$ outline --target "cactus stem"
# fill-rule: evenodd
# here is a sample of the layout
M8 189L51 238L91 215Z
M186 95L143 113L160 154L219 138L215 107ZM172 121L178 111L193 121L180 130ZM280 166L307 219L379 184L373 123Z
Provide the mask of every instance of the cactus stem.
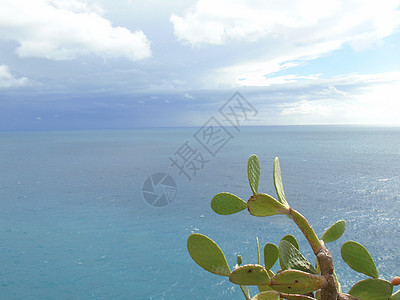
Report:
M325 277L326 281L326 285L321 289L321 300L337 300L338 294L335 279L333 273L334 268L333 264L333 260L332 256L329 251L325 246L323 241L319 240L319 239L315 232L307 220L298 212L290 207L289 212L289 217L293 219L293 220L302 232L306 238L312 248L314 253L317 257L321 272L321 275Z
M289 208L289 216L296 224L303 233L312 248L315 255L317 255L320 250L321 250L322 246L322 244L315 232L309 223L305 218L305 217L295 210L291 208Z

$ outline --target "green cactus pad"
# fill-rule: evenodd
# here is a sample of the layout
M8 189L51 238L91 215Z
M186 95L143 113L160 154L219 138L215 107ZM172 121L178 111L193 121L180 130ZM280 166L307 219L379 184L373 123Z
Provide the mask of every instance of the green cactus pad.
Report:
M370 278L358 282L350 289L349 294L353 296L357 297L363 300L377 300L390 299L393 289L393 287L391 283L387 281L375 278Z
M248 161L247 169L249 182L251 189L254 195L258 194L258 188L260 177L260 163L258 157L255 155L251 155Z
M299 250L299 246L297 241L295 237L292 235L287 235L283 237L282 240L285 240L289 242Z
M328 228L322 236L321 239L322 240L326 243L329 243L334 241L338 239L342 236L344 232L346 227L346 223L344 220L340 220L335 223L329 228Z
M272 291L274 290L269 286L267 285L259 285L258 288L259 292Z
M280 201L285 207L289 207L289 205L287 202L284 191L283 186L280 166L279 159L280 158L276 157L274 162L273 171L273 176L274 184L278 197Z
M341 250L341 255L343 259L352 269L356 271L364 274L371 277L376 278L378 277L378 272L375 264L372 258L366 248L360 244L356 242L352 241L348 241L342 245Z
M279 245L279 258L282 270L288 270L293 269L302 271L313 274L317 274L317 272L311 264L299 251L294 245L286 240L282 240Z
M304 272L297 270L285 270L275 276L271 279L269 284L273 289L281 292L295 294L293 293L305 294L322 288L325 281L324 277Z
M268 270L270 270L279 258L279 251L278 247L274 244L270 243L267 243L264 247L264 260L265 268Z
M261 292L274 290L269 286L265 285L260 285L259 284L258 289ZM269 277L270 278L271 278L275 275L272 271L268 269L267 272L267 273Z
M233 271L230 275L229 280L234 283L240 285L266 285L269 281L269 277L267 272L264 267L260 265L253 264L251 265L245 265L238 268Z
M391 300L400 300L400 290L398 291L391 296L390 299Z
M214 196L211 202L211 207L213 210L215 212L222 215L228 215L236 213L246 209L247 205L247 203L240 198L230 193L222 192L224 193L219 193Z
M255 216L262 217L274 215L279 214L288 214L289 210L278 201L269 195L260 193L256 195L251 196L247 203L248 209L250 213Z
M212 273L219 275L226 276L230 276L231 272L225 257L222 251L216 243L212 240L206 236L201 234L191 234L187 241L187 247L190 255L195 262L200 266L206 270Z
M257 294L250 300L280 300L280 293L276 291L268 291Z

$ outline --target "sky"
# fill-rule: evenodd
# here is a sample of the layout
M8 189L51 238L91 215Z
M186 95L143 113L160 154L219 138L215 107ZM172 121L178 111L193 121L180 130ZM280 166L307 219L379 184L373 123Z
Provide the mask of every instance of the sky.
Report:
M259 113L247 121L247 125L295 125L328 124L400 125L400 0L328 0L174 0L170 1L160 0L0 0L0 130L39 130L200 126L216 113L235 92L239 92Z

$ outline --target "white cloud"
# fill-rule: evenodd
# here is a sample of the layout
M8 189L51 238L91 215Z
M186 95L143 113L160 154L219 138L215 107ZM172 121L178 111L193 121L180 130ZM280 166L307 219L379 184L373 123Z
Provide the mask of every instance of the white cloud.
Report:
M354 110L352 110L352 114L362 123L389 124L396 124L400 125L400 104L398 95L400 94L400 80L395 83L387 83L369 88L365 93L355 97Z
M183 97L187 99L194 100L195 98L191 95L188 93L184 93Z
M335 106L330 103L326 103L330 101L322 100L309 101L305 100L301 100L294 103L283 105L284 109L282 111L282 115L310 115L314 117L324 118L328 116L332 113Z
M220 68L218 71L217 77L209 81L214 82L229 82L234 85L245 86L267 86L278 83L284 83L280 80L287 80L294 81L294 79L305 79L308 77L293 75L275 77L268 75L300 65L305 61L313 59L322 56L323 54L337 49L341 44L337 41L332 41L314 44L299 45L293 46L287 44L286 42L277 47L281 47L282 49L265 57L258 57L251 61L237 64L228 67ZM311 75L310 79L317 75Z
M74 59L80 56L94 54L103 57L125 57L133 61L144 59L151 56L150 43L145 34L139 30L132 32L128 29L123 27L113 27L110 21L102 17L102 9L94 2L79 0L1 0L0 5L0 38L14 40L19 43L16 53L21 57L41 57L53 60L67 60Z
M336 0L325 1L315 0L282 1L242 0L223 0L218 2L211 0L198 0L193 8L181 16L173 14L170 19L174 26L175 35L181 40L193 45L210 44L223 44L233 40L257 40L269 37L293 40L297 42L322 39L326 41L340 39L344 42L349 42L356 47L371 43L390 34L399 23L399 13L397 9L400 3L398 0L378 1L348 0L344 1Z
M355 51L361 50L382 43L382 39L393 33L400 24L400 0L389 0L385 1L375 0L366 1L362 0L332 0L328 1L314 0L274 1L250 0L224 0L220 1L206 0L198 0L192 8L181 15L172 15L169 20L173 23L175 36L182 42L195 47L204 47L208 45L225 45L237 51L237 59L235 64L217 69L215 73L210 75L206 84L217 87L226 86L266 86L275 83L276 79L272 79L267 75L292 67L328 54L346 45L350 45Z
M5 88L18 87L31 85L30 81L25 77L17 78L14 77L10 72L8 67L4 65L0 65L0 88Z
M390 73L359 75L358 74L339 76L332 79L316 79L308 82L298 83L294 86L290 83L283 84L280 88L286 94L280 98L286 98L286 101L277 105L276 108L281 117L281 122L288 124L321 124L344 123L349 124L353 123L358 124L400 124L400 103L397 98L400 92L400 72L390 72Z
M257 0L250 1L240 0L223 0L218 2L211 0L199 0L193 8L181 17L173 14L170 19L174 26L174 31L179 40L185 41L193 45L210 44L223 44L231 40L257 40L267 36L280 36L289 29L295 29L313 25L336 11L340 5L340 1L321 1L315 0L289 1L278 1L272 2Z

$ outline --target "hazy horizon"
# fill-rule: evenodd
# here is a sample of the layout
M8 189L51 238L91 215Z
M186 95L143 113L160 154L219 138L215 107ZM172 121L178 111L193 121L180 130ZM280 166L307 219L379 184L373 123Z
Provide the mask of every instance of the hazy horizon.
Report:
M203 0L147 1L127 0L116 2L109 0L33 0L2 0L0 6L0 130L39 130L101 128L121 128L187 126L199 126L219 110L236 91L240 92L259 112L247 125L348 124L399 124L400 106L398 99L400 92L400 0L376 1L294 1L289 5L285 2L253 1L217 1Z

